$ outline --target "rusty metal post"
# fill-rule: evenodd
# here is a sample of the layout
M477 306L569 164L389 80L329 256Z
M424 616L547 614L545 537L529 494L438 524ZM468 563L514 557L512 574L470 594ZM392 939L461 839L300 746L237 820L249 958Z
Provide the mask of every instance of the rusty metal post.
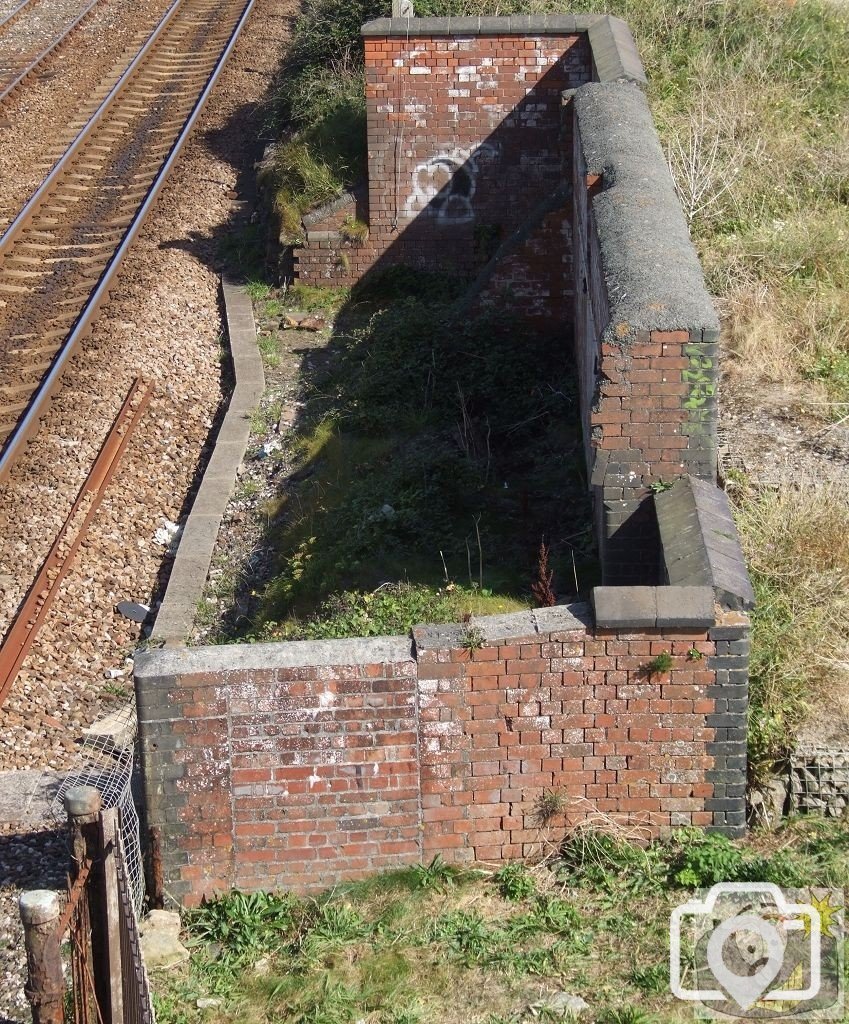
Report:
M65 989L60 949L61 936L56 932L60 914L60 906L57 893L49 890L34 890L22 893L19 899L19 911L24 930L28 975L25 992L31 1007L33 1024L62 1024L64 1017L64 999Z
M94 988L101 1021L105 1024L112 1024L107 913L100 822L102 799L98 790L90 785L71 788L65 795L64 802L70 825L72 846L72 858L71 875L75 879L85 859L91 862L91 873L86 887L91 933L91 948L94 971Z

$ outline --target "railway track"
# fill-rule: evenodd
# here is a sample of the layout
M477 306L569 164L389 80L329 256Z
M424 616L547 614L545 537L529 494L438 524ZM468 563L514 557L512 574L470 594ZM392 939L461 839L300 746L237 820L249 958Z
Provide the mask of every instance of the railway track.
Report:
M163 20L50 174L0 239L0 359L5 370L0 386L0 478L4 477L27 440L34 433L70 357L106 299L121 260L131 244L197 118L251 10L254 0L174 0Z
M22 87L28 78L40 70L50 57L60 49L103 0L24 0L4 16L0 15L0 104Z

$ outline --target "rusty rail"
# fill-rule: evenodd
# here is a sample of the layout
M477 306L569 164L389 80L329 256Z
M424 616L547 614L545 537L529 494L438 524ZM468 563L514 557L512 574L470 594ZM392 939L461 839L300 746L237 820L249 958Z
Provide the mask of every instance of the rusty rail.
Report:
M0 105L19 90L24 83L52 56L68 42L70 38L88 18L102 0L93 0L64 32L55 39L44 49L10 82L0 92ZM32 0L25 0L0 26L0 30L8 26L12 21L17 19Z
M57 592L69 569L137 424L150 401L151 393L148 383L137 377L63 526L0 648L0 707L5 700L55 598Z

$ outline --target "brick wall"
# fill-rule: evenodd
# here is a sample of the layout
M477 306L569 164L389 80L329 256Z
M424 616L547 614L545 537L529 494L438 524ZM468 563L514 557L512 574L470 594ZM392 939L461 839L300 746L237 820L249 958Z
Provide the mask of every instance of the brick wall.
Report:
M589 84L574 96L574 162L573 221L575 289L575 346L586 452L591 477L604 580L612 584L652 584L660 581L660 548L652 501L652 486L689 475L716 480L716 392L719 326L643 94L630 83Z
M368 122L368 201L361 206L371 229L367 243L354 246L338 237L337 210L309 223L306 246L294 250L297 277L315 283L355 283L370 271L398 263L459 273L471 279L488 262L497 247L525 222L541 201L569 177L572 120L563 116L562 95L592 78L592 58L587 32L510 33L511 19L496 19L502 32L448 30L448 19L415 19L398 32L389 19L365 26L366 93ZM501 263L489 284L490 294L510 289L519 311L530 318L572 319L571 234L566 200L559 210L550 212Z
M136 677L148 820L160 829L167 890L188 904L219 889L287 887L305 892L440 854L448 861L496 861L535 853L541 839L534 808L545 790L558 789L568 798L571 819L599 810L649 824L655 831L681 824L713 825L736 833L742 825L745 740L727 730L741 730L740 679L731 679L727 661L744 655L719 644L745 643L746 619L714 623L709 590L689 625L669 625L655 603L636 607L624 591L626 621L652 625L599 625L608 612L577 605L477 620L471 625L485 638L479 650L465 647L469 626L420 627L408 638L151 651L137 657ZM648 677L645 666L662 650L673 656L672 672ZM676 604L686 606L688 588L681 588Z

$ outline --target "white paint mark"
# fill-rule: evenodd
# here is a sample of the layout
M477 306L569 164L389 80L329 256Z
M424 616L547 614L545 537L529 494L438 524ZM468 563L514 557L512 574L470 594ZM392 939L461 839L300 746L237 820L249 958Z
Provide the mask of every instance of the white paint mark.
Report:
M500 144L484 143L472 150L456 147L438 154L423 163L418 164L413 171L411 192L405 204L405 212L408 217L412 217L426 210L428 214L443 222L454 224L469 223L475 219L473 201L482 164L495 160L500 154Z
M424 66L418 66L410 68L410 75L431 75L431 68Z

